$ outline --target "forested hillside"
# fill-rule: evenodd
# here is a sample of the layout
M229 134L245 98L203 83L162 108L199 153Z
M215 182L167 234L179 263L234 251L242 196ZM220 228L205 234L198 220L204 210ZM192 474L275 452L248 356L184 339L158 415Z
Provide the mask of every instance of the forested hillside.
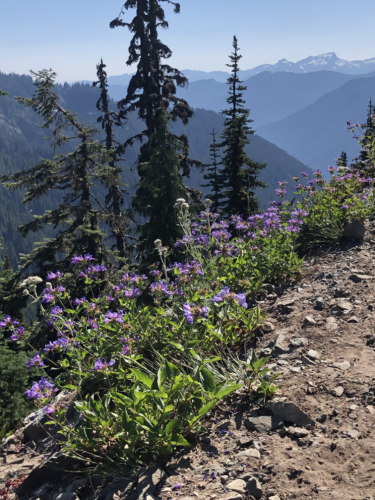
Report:
M16 75L0 74L0 89L9 92L9 96L0 99L0 174L22 170L37 163L41 157L50 158L55 153L45 138L49 136L49 130L40 128L41 121L37 114L15 101L14 96L31 96L34 89L31 77ZM0 221L0 234L3 238L5 250L9 252L13 265L18 261L18 254L29 252L34 243L51 234L48 230L22 238L17 231L18 226L32 219L33 214L41 214L47 209L53 207L60 196L57 192L54 196L46 195L36 203L25 206L21 203L21 196L19 192L11 193L0 186L0 201L2 208L2 215ZM269 188L260 191L259 196L263 207L274 198L276 183L280 178L287 179L300 173L306 166L271 143L255 135L247 149L248 154L256 161L267 163L267 167L260 172L260 179L268 184ZM174 125L177 134L186 133L190 144L190 156L205 163L209 163L209 147L213 127L219 135L223 128L223 117L217 113L196 108L195 115L186 127L180 122ZM63 107L78 113L81 119L90 124L95 124L97 117L96 102L99 96L99 90L88 84L71 85L58 85L56 89ZM133 195L138 179L137 171L132 168L138 156L139 145L135 143L135 147L127 148L122 177L122 181L129 185L128 192ZM117 139L122 141L142 130L142 123L131 114L126 125L116 131ZM185 181L189 186L204 190L199 186L204 182L200 171L193 169L190 178ZM104 194L99 186L95 193L101 200ZM111 108L116 109L116 102L110 101ZM130 195L126 200L126 205L130 204Z

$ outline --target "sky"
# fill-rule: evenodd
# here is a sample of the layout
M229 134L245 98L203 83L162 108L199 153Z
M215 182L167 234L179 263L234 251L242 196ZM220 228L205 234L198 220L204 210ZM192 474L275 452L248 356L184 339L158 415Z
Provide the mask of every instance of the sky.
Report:
M160 38L173 50L172 64L179 69L191 69L207 71L221 70L225 72L233 36L237 36L242 54L241 69L249 69L264 63L274 64L283 57L294 62L309 56L334 51L340 58L348 60L361 60L375 57L374 0L220 0L180 0L181 13L177 15L163 2L169 23L169 29L160 31ZM95 78L96 66L101 57L107 65L108 75L116 75L132 72L134 68L126 66L127 50L131 35L126 28L109 29L109 22L119 14L122 4L121 0L7 0L7 7L2 4L0 19L0 71L6 73L14 72L22 74L50 67L57 72L59 81L91 80ZM127 11L128 19L133 16L133 11Z

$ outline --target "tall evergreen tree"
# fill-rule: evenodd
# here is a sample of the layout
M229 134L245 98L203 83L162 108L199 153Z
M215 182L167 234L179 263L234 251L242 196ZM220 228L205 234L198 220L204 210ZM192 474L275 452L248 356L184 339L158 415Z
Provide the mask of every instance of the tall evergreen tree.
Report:
M238 41L235 35L233 41L233 51L229 57L231 62L227 66L231 68L231 75L227 81L229 88L229 96L227 100L229 107L221 112L225 116L224 129L221 137L222 141L219 145L223 150L223 168L221 172L221 191L220 196L223 198L219 205L221 210L225 215L238 214L245 217L258 210L259 204L255 196L255 188L266 187L263 182L259 181L258 176L261 169L265 168L266 164L253 161L245 152L245 146L250 142L248 136L253 135L255 131L251 127L250 110L244 107L243 92L248 88L240 84L244 83L239 79L239 62L242 57L239 53Z
M337 166L340 167L347 167L348 165L348 160L347 153L344 151L343 150L340 156L337 160Z
M103 234L99 228L100 213L93 206L92 186L97 177L98 167L107 161L107 153L106 148L93 139L98 129L82 124L74 114L62 108L54 91L54 82L56 75L51 69L33 73L35 80L35 91L32 98L17 97L18 102L36 111L44 120L42 127L54 126L51 138L54 147L59 148L72 141L77 144L73 152L59 154L51 160L43 159L36 165L25 170L1 177L5 187L13 190L26 190L23 200L25 204L32 202L50 192L63 192L62 200L55 209L48 210L42 215L34 215L34 220L19 227L20 232L24 237L30 232L38 231L48 224L56 230L55 236L36 245L31 254L22 256L22 270L34 265L44 274L58 263L61 269L67 268L73 254L91 253L99 262L103 261L104 247L101 243ZM64 135L69 131L70 135Z
M100 123L105 134L104 142L108 153L108 162L99 169L99 176L102 182L108 188L108 193L105 198L105 219L110 228L110 232L109 237L113 238L116 242L115 246L119 257L125 258L127 253L126 248L126 230L131 224L131 220L127 217L122 209L124 202L124 196L126 192L121 182L121 175L122 171L121 162L124 161L124 146L114 139L114 127L121 127L122 123L117 112L110 109L110 100L108 92L107 74L105 70L106 66L101 59L101 63L97 65L97 73L98 81L94 82L93 86L98 86L101 91L96 107L101 114L96 121Z
M139 207L139 214L147 220L140 227L138 250L143 254L154 250L154 241L160 238L164 246L172 247L176 240L182 236L180 228L176 223L176 200L186 195L180 171L180 154L183 148L182 143L170 132L170 113L163 105L157 112L157 129L152 137L153 147L150 161L139 164L139 169L143 176L142 191L138 193ZM168 196L164 196L167 191Z
M206 172L203 176L204 179L208 181L207 184L202 185L202 187L209 187L211 191L210 195L209 195L212 202L211 209L216 213L219 209L219 205L222 197L220 193L221 184L220 181L220 166L222 165L221 158L219 152L219 146L216 140L216 134L214 128L211 135L213 139L210 145L210 155L211 163L205 167Z
M123 26L128 28L133 35L129 48L128 65L137 64L136 73L131 78L125 98L119 101L120 119L124 118L131 112L135 111L145 124L145 130L129 139L124 146L131 144L137 139L142 142L138 160L138 171L140 178L137 191L132 201L132 208L139 214L152 213L151 203L155 203L154 210L168 210L175 202L175 192L162 188L157 190L160 200L155 198L150 179L163 178L164 170L156 159L156 151L160 151L160 140L167 135L159 130L165 131L166 124L162 124L163 120L174 121L180 118L185 125L192 116L193 111L185 100L176 97L177 87L186 87L188 79L178 70L163 62L171 57L172 52L158 37L158 28L169 28L161 3L165 2L174 6L175 13L179 13L180 5L170 0L127 0L123 6L120 16L110 23L111 28ZM188 158L188 142L186 136L174 137L183 147L179 154L179 164L169 165L167 170L176 177L172 184L180 185L181 196L187 198L190 190L181 183L179 167L182 171L182 175L189 177L191 166L200 163ZM171 213L159 212L156 221L168 220L172 236L177 232L177 215L175 211ZM143 225L138 225L138 232L142 231L141 240L148 233L147 241L143 240L140 246L146 251L153 250L153 240L150 233L144 231ZM130 9L136 9L136 14L131 22L124 22L120 17ZM161 110L162 106L169 111L166 115ZM155 168L160 169L160 173L150 171ZM159 230L164 233L164 228L158 225ZM172 137L169 131L168 140ZM167 150L171 147L166 143ZM147 164L148 168L143 167Z

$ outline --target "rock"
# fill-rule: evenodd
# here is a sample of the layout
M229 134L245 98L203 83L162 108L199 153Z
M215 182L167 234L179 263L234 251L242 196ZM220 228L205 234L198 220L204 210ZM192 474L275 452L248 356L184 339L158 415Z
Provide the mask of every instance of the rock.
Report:
M78 479L74 481L66 488L66 492L74 492L78 490L80 488L86 486L87 482L87 478L81 478L83 479Z
M331 317L327 317L326 322L326 326L327 330L332 331L334 331L338 329L338 325L335 319L336 318Z
M314 320L312 316L306 316L304 320L304 324L307 325L316 325L316 321Z
M300 373L301 371L301 367L289 367L290 371L292 371L294 373Z
M309 342L307 338L302 338L298 337L296 338L292 338L290 341L290 345L292 345L294 347L299 347L306 346Z
M303 411L293 402L267 401L266 407L271 410L274 415L278 415L284 421L297 424L299 426L305 426L309 424L313 426L315 425L315 422Z
M268 432L279 427L281 423L282 425L283 419L276 415L270 415L272 416L251 417L245 420L244 424L247 428L251 430L255 430L262 433Z
M44 462L38 466L33 468L25 480L17 489L17 494L24 495L27 491L36 489L45 483L47 477L51 483L61 481L61 478L65 471L71 471L76 463L74 459L67 456L60 452L56 452Z
M350 280L356 283L360 283L359 282L371 280L373 277L369 275L361 274L353 274L349 276L349 278Z
M242 500L243 498L243 496L239 493L232 492L223 498L223 500ZM196 496L195 499L197 498ZM185 499L180 499L183 500ZM192 498L191 500L193 500Z
M354 220L348 224L344 229L344 238L348 239L352 238L359 239L363 239L366 231L364 224L357 220Z
M356 440L361 438L361 432L357 430L352 429L347 431L346 432L345 434L352 439L354 439Z
M274 496L268 497L268 500L280 500L280 497L277 495L272 495Z
M239 444L243 446L247 446L253 443L253 438L249 436L241 436L239 439ZM245 424L246 426L246 423Z
M302 363L305 365L316 365L316 362L306 356L303 355L301 358Z
M314 360L319 360L320 358L320 354L316 351L311 349L311 350L308 351L306 355L311 359Z
M229 420L227 420L223 422L216 428L219 430L229 429L227 428L233 423Z
M254 477L255 478L250 479L247 484L246 487L250 495L252 495L255 499L259 499L262 497L263 493L260 482Z
M353 305L349 302L345 301L341 301L337 303L338 308L343 311L352 311L353 309Z
M276 306L281 308L292 307L295 303L294 299L288 299L284 300L280 300L275 304Z
M23 431L24 437L23 442L26 443L30 441L36 442L49 436L49 434L44 426L47 421L51 420L49 416L41 409L35 412L34 412L29 415L24 419L23 423L25 427Z
M336 288L334 292L334 297L339 298L346 298L350 296L350 292L347 290L339 288Z
M348 320L347 322L350 323L358 323L359 321L357 317L355 316L351 316Z
M349 361L345 361L341 362L337 362L332 364L332 367L337 368L344 371L348 370L350 367L351 366Z
M220 480L221 478L221 483L224 484L226 483L229 477L230 476L223 474L225 475L221 475Z
M260 453L258 450L254 449L247 449L236 454L235 457L235 458L244 457L249 457L253 458L260 459Z
M290 427L289 430L289 435L290 435L296 438L301 438L306 437L309 435L309 431L303 428L297 427Z
M137 492L140 496L153 495L159 482L165 477L165 473L162 469L155 465L147 468L140 476L138 480L137 487Z
M275 342L273 349L273 355L275 356L279 356L283 354L286 354L290 352L290 348L285 338L285 332L280 332Z
M264 322L262 326L262 330L266 333L270 333L270 332L274 331L275 327L274 326L271 322Z
M326 305L325 302L322 297L318 297L315 301L314 304L314 308L317 310L321 310L325 309Z
M48 491L52 489L52 487L51 483L45 483L39 488L33 492L33 496L38 497L45 495Z
M236 479L232 481L228 483L227 483L226 487L229 489L238 493L245 493L246 491L246 482L240 479Z
M68 493L66 492L64 493L57 493L53 495L52 500L79 500L79 498L76 493L72 492Z
M327 420L328 416L328 415L324 413L325 414L320 415L316 420L320 423L322 424Z
M344 392L344 388L342 386L338 386L330 391L331 395L335 396L336 397L340 397L342 396Z

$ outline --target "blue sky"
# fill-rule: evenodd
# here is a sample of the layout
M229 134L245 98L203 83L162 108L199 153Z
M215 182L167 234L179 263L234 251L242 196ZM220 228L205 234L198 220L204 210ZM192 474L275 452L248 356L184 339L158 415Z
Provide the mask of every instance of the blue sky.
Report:
M180 69L225 70L233 34L237 35L243 56L241 69L248 69L263 63L274 63L283 58L295 61L309 56L327 52L336 52L339 57L349 60L375 58L375 9L374 0L181 0L181 14L174 15L171 8L166 7L170 30L161 32L161 37L173 51L172 63ZM26 73L30 69L35 70L52 67L58 74L58 81L70 81L95 78L95 64L103 57L110 75L117 75L133 70L125 65L130 34L125 28L109 29L109 22L120 12L121 0L8 0L6 8L2 5L0 19L0 72Z

